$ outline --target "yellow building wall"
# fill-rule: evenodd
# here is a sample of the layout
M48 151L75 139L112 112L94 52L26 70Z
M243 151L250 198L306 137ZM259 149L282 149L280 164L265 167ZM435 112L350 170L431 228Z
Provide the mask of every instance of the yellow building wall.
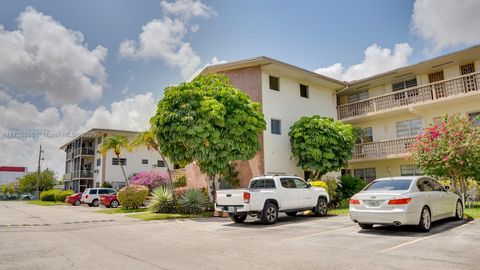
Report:
M376 174L376 178L400 176L400 165L411 165L415 163L409 160L405 160L402 158L397 159L393 159L379 160L369 161L363 162L349 163L348 167L351 171L353 176L353 169L375 168Z

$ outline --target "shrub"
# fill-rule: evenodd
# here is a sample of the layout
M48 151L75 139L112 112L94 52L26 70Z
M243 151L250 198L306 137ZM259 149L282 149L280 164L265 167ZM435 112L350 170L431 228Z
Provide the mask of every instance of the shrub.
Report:
M46 191L42 191L40 194L40 200L43 201L49 201L53 202L55 201L55 197L56 195L61 193L61 191L59 190L48 190Z
M328 187L326 182L320 180L316 180L309 183L314 187L320 187L326 189L324 190L328 190Z
M118 200L124 209L133 209L137 208L142 205L148 195L148 188L144 186L138 185L129 185L129 186L122 188L119 192L118 190L117 196Z
M173 211L174 205L171 190L164 186L157 188L152 192L152 198L149 204L149 209L151 212L158 213L169 213Z
M67 196L73 195L74 193L74 191L72 190L63 190L65 191L61 191L54 194L55 200L55 201L64 202Z
M348 199L354 195L355 194L361 191L367 184L364 180L358 177L353 176L349 175L345 175L340 177L341 186L338 187L338 191L340 199Z
M187 180L186 175L182 173L177 177L175 179L173 183L174 187L174 188L185 187L187 186Z
M101 188L113 188L112 184L110 182L106 181L104 181L101 186Z
M155 188L159 187L168 183L169 176L166 172L156 171L148 171L146 172L141 172L136 174L130 178L130 183L134 185L139 185L146 186L149 190L150 192L154 190Z
M175 188L174 191L175 193L175 197L178 198L182 197L189 188L185 187L178 187L180 188Z
M192 188L187 190L183 196L179 198L179 205L181 212L185 213L186 214L198 214L205 210L206 206L207 206L208 200L204 193L200 189L196 189Z
M349 199L347 198L343 199L339 202L338 208L349 208Z

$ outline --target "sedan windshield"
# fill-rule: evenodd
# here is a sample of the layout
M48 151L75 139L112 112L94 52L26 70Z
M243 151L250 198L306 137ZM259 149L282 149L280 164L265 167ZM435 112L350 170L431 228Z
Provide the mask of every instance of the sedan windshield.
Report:
M374 191L378 190L382 191L401 190L408 190L411 184L412 180L404 179L400 179L396 180L386 180L374 181L372 182L364 188L364 191Z

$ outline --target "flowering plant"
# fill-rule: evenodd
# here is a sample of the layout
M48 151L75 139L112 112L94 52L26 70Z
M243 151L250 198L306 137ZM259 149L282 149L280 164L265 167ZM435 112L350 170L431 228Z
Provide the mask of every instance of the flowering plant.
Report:
M156 171L148 171L144 172L141 172L136 174L130 178L130 183L132 184L146 186L149 190L150 192L154 189L163 185L166 185L168 182L168 175L166 172Z

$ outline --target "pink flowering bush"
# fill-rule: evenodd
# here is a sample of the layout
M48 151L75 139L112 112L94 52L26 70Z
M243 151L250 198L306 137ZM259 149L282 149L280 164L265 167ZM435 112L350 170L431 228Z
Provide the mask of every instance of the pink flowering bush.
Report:
M414 160L418 164L425 174L432 176L449 178L453 180L452 183L455 189L458 183L461 193L465 193L465 179L470 178L479 179L480 175L480 127L474 125L472 121L465 116L455 114L453 115L445 115L442 120L438 122L434 125L424 129L422 133L417 137L416 142L410 147L410 152L406 158Z
M164 172L156 171L148 171L144 172L141 172L136 174L130 178L130 184L146 186L149 190L150 192L154 190L154 189L163 185L167 185L168 183L168 173Z

